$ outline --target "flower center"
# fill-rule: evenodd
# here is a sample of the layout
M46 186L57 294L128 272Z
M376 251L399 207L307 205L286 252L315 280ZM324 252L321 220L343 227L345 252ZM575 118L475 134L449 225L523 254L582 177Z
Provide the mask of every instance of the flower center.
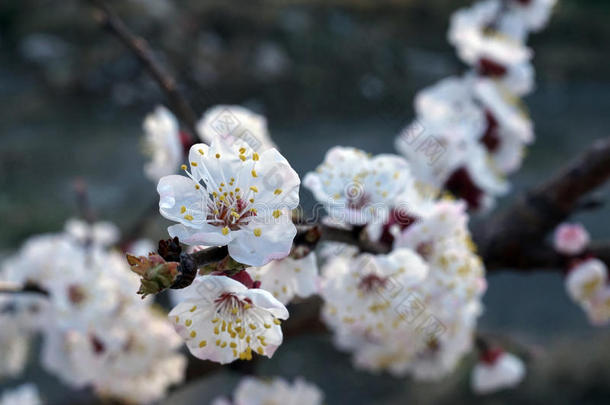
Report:
M279 325L281 321L265 311L257 310L248 298L242 299L231 293L224 293L214 300L216 315L211 321L213 325L214 333L217 337L215 345L221 348L229 347L232 351L234 357L244 360L251 360L253 350L262 355L265 351L266 342L265 337L267 330L271 328L272 324ZM200 347L206 346L207 342L201 340Z
M357 287L367 293L370 292L375 291L381 288L384 288L387 283L387 278L379 276L375 274L369 274L363 277L362 277Z

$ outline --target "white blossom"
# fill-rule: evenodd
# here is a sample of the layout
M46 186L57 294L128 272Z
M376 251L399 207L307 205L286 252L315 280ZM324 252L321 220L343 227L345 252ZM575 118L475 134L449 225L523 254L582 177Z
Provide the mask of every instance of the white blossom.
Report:
M43 403L40 397L38 389L34 384L28 383L19 386L13 389L3 392L0 398L0 405L40 405Z
M223 137L229 144L238 139L244 142L252 149L260 153L272 148L277 148L270 136L268 131L266 118L243 107L235 105L218 105L207 110L197 124L197 130L202 141L209 144L218 136Z
M525 375L525 367L522 361L517 357L510 353L502 352L496 355L487 356L491 358L479 361L472 371L471 380L471 386L474 392L478 394L488 394L503 389L516 387L522 381Z
M270 379L266 379L250 377L245 377L240 382L233 395L233 400L230 401L224 398L217 398L213 404L216 405L251 405L284 404L297 405L321 405L323 400L323 394L318 387L300 378L296 378L293 383L277 377Z
M570 270L565 281L566 289L570 297L577 302L587 301L594 297L606 284L608 277L608 271L605 263L598 259L594 258L590 258L579 263Z
M590 240L589 234L582 224L561 223L555 230L553 240L554 249L558 252L567 255L577 255L583 252Z
M262 267L253 267L246 269L253 279L261 283L260 288L264 289L270 292L283 304L287 304L296 297L305 298L316 293L318 289L318 272L315 253L311 252L304 257L299 259L294 259L290 257L273 261Z
M598 290L592 298L582 303L583 308L587 314L590 321L593 325L600 326L606 326L610 321L610 287L606 286Z
M533 53L520 41L499 30L505 26L493 23L499 21L502 16L502 5L500 0L485 0L474 4L469 8L459 10L452 15L448 36L449 42L457 48L458 54L463 61L474 66L482 60L487 59L504 67L528 61ZM513 23L518 23L516 19Z
M371 157L361 150L350 147L341 147L337 146L330 149L326 154L324 162L313 172L308 173L304 179L304 185L313 193L316 200L322 204L334 220L344 224L360 225L384 219L388 213L390 205L397 196L412 183L407 162L401 157L387 154Z
M150 305L150 300L140 300L136 294L139 282L138 277L131 272L125 258L116 251L107 250L102 241L91 243L96 239L76 237L72 232L35 236L28 240L20 251L4 263L0 279L19 285L32 284L46 291L45 302L36 316L28 316L31 329L43 332L42 365L71 387L79 388L90 386L102 395L138 403L146 403L163 398L169 385L182 381L184 375L185 357L177 352L181 340L165 316L159 316Z
M109 222L97 222L90 224L80 219L72 218L67 221L65 227L65 232L74 238L80 243L90 243L102 247L106 247L118 242L120 234L118 227L114 224Z
M239 282L225 276L203 276L197 278L187 289L187 297L169 313L170 320L174 322L177 331L185 340L190 352L196 357L226 364L238 359L252 359L252 352L271 357L282 342L281 320L288 319L288 312L285 306L276 299L267 291L260 289L249 289Z
M144 149L145 153L151 156L151 161L145 164L144 169L145 174L150 180L157 181L162 177L176 172L184 157L183 148L181 141L178 121L170 111L162 106L158 106L153 113L146 116L143 124L144 132Z
M397 150L407 158L417 182L432 190L440 190L445 188L465 199L475 208L489 208L493 197L507 193L508 186L494 159L489 153L482 139L488 125L486 112L475 97L474 88L475 79L469 76L447 78L419 92L415 99L416 120L400 132L395 144Z
M168 228L169 234L173 237L178 236L181 242L191 245L228 245L229 254L236 260L247 265L261 266L274 259L283 258L289 253L296 230L291 220L289 211L298 205L300 179L283 156L273 148L259 154L237 139L232 145L218 135L209 147L203 144L195 144L189 153L190 172L183 167L189 177L176 175L163 177L159 182L157 189L160 196L160 213L165 217L179 223Z

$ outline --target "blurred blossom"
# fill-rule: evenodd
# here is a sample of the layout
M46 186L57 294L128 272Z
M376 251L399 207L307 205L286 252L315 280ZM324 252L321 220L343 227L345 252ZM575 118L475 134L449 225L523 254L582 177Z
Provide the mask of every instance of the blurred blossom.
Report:
M243 107L235 105L217 105L207 110L197 124L197 129L200 139L204 142L209 144L219 135L226 143L231 143L237 140L244 142L253 150L260 153L272 148L277 148L270 136L267 125L267 121L265 117L255 113Z
M300 259L295 259L288 257L279 260L275 260L262 267L253 267L246 269L254 281L260 281L260 288L264 289L272 293L274 297L284 304L287 304L296 297L305 298L317 293L318 287L318 272L316 260L316 254L313 252Z
M107 249L107 245L119 237L114 225L105 223L89 224L72 220L66 226L66 233L41 235L30 238L19 252L5 261L0 274L0 280L23 286L27 283L42 289L49 295L41 299L45 305L27 306L26 309L39 308L38 315L28 322L34 331L43 333L42 363L44 367L72 387L90 386L100 395L127 400L136 403L146 403L163 398L169 385L181 381L184 376L185 359L177 351L180 340L165 317L156 313L150 305L150 301L137 298L138 277L129 271L129 267L121 253ZM22 311L13 303L12 309L21 320L33 317L31 311Z
M296 378L293 383L277 377L269 379L250 377L244 377L240 382L232 396L232 401L225 398L216 398L211 405L252 405L275 404L306 405L321 405L323 402L323 393L314 385L305 381L301 378Z
M587 246L590 240L589 234L582 224L574 223L576 224L562 223L556 228L553 239L553 244L556 251L565 255L577 255L583 252Z
M6 391L1 394L0 399L0 405L42 405L43 403L39 395L38 388L34 384L28 383Z
M181 143L178 122L174 116L169 110L162 106L158 106L153 113L146 116L143 125L145 133L144 138L144 152L151 157L151 161L145 164L144 171L147 177L151 180L156 181L165 176L175 173L183 159L183 148Z
M525 367L522 361L515 355L499 350L490 350L482 355L480 360L475 366L472 372L471 379L471 387L476 394L489 394L502 389L513 388L519 384L525 376Z

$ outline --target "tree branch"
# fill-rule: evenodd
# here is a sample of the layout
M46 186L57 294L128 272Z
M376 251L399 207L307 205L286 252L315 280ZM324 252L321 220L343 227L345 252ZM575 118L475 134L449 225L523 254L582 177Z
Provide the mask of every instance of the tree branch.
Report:
M488 270L492 271L504 268L524 270L539 267L556 267L556 254L543 243L548 234L578 208L585 195L604 183L610 176L610 138L604 138L597 141L566 166L558 171L551 179L518 197L514 203L502 212L491 217L480 227L473 231L473 236ZM606 252L600 251L607 258Z
M168 99L170 108L174 113L186 126L193 137L197 136L196 126L197 116L187 99L183 96L179 90L175 80L159 62L155 57L153 52L145 39L134 35L120 18L108 5L104 0L87 0L94 6L98 12L94 16L101 26L117 37L138 59L165 93Z

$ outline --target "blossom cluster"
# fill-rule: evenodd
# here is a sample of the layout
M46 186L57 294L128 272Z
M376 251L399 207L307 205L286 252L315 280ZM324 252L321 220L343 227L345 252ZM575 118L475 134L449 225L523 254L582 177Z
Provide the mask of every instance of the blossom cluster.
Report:
M62 233L34 236L27 241L18 253L4 262L0 274L1 281L26 290L35 285L39 293L3 296L1 316L13 318L11 323L2 321L1 348L9 347L10 352L2 354L0 364L9 366L2 372L17 373L23 367L25 359L19 344L24 344L34 332L43 335L42 362L44 368L58 377L66 384L75 388L92 387L99 395L136 403L148 403L162 398L170 385L183 381L186 362L185 356L177 352L181 342L166 317L147 300L143 301L136 294L139 279L130 270L122 254L109 248L119 235L116 227L107 223L89 224L72 219Z
M333 332L337 346L352 353L356 367L375 371L386 370L398 376L409 374L422 379L439 378L451 371L464 354L471 349L473 331L482 306L480 299L485 289L484 268L473 247L467 227L467 216L463 202L432 199L422 194L413 181L406 161L398 156L386 155L371 157L361 151L351 148L336 147L329 151L323 164L306 176L304 183L320 201L331 202L329 212L335 222L347 227L363 227L372 240L391 244L393 250L386 255L361 253L335 243L329 260L323 265L321 277L321 294L324 300L323 319Z
M554 234L553 242L555 250L566 258L567 272L565 283L567 292L571 299L583 309L593 324L602 326L610 323L610 289L607 265L587 251L590 237L586 229L580 224L563 223L558 226Z
M533 52L526 44L530 32L539 31L547 22L555 0L483 0L468 8L459 10L452 16L448 36L449 42L455 46L460 59L471 68L460 76L449 77L421 91L415 99L416 120L401 131L396 140L396 147L411 162L416 179L432 190L446 190L466 200L472 209L488 209L493 203L495 197L506 193L510 187L505 177L521 167L525 147L534 140L533 125L520 98L533 90L534 72L531 62Z

